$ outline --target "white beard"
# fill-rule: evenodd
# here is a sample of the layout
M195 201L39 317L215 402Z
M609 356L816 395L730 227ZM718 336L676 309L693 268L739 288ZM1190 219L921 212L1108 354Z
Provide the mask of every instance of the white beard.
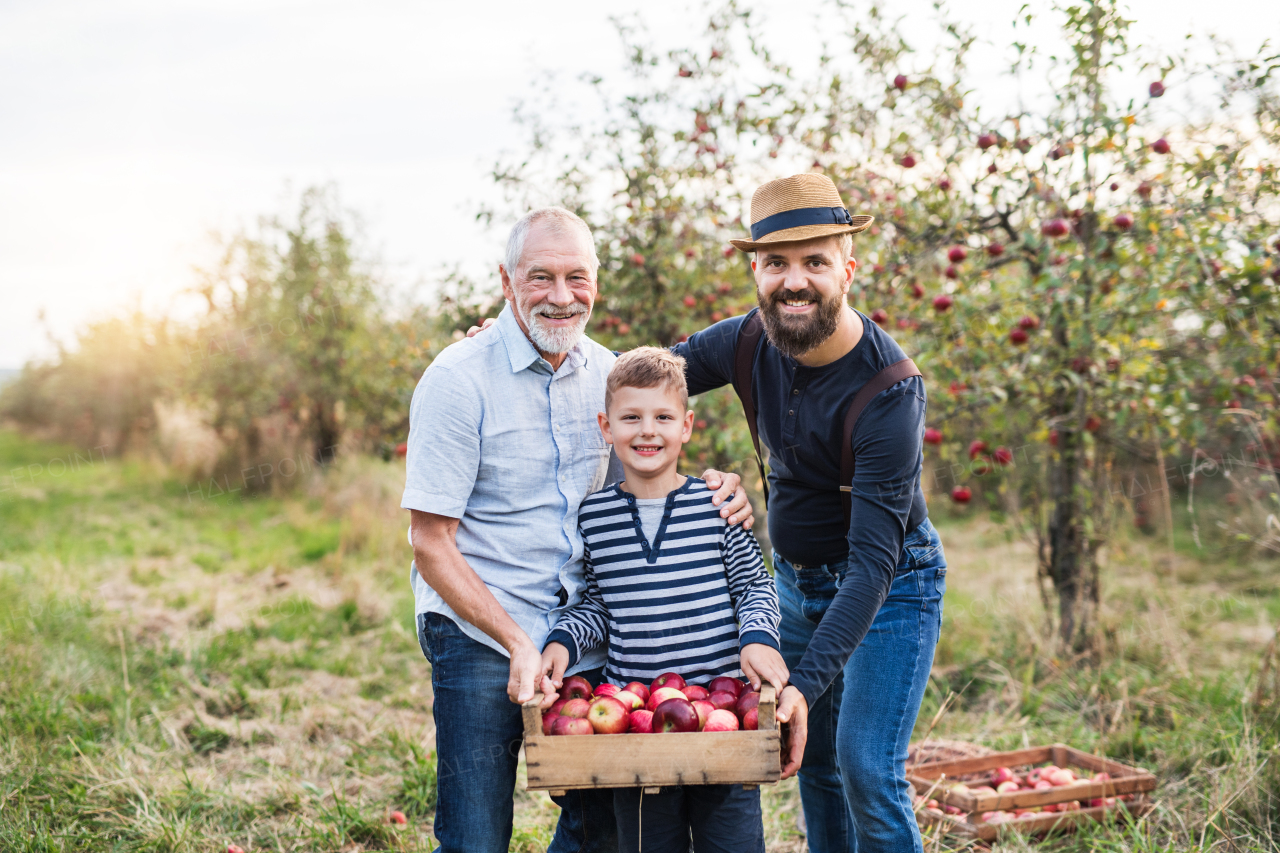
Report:
M529 337L540 352L548 354L560 354L568 352L578 344L584 333L591 312L582 303L574 302L567 309L544 302L533 306L526 306L518 296L515 306L528 331ZM578 320L572 327L552 328L545 326L541 318L542 313L560 313L565 310L577 311Z

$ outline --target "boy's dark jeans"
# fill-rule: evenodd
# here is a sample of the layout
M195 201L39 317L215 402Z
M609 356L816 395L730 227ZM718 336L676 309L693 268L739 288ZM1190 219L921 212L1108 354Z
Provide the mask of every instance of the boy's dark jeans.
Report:
M432 664L438 781L438 798L434 826L441 853L506 853L512 832L514 791L523 730L521 708L507 697L509 659L464 634L449 617L437 614L419 614L418 633L423 652ZM611 791L568 791L566 796L553 798L563 811L548 853L615 853L617 843ZM594 684L599 684L601 670L581 673Z
M765 853L759 789L744 791L740 785L707 785L663 788L656 794L641 794L641 788L615 789L613 796L618 828L619 853L688 853L691 834L695 853Z

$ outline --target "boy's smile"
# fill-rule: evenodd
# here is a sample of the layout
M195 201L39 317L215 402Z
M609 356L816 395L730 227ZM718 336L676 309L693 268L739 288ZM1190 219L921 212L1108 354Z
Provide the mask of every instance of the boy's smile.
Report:
M599 414L599 422L606 441L612 444L625 470L628 490L642 498L640 491L654 490L659 497L678 487L682 479L676 470L682 445L690 440L694 413L683 406L679 395L664 385L649 388L621 387L613 394L608 412Z

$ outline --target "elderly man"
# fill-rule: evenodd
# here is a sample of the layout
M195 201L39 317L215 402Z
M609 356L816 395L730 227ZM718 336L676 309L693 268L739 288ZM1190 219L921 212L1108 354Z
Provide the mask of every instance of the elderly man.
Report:
M830 178L812 172L771 182L758 189L751 200L751 239L730 241L751 256L759 309L696 333L675 349L686 358L690 394L733 383L748 410L753 439L769 448L768 519L782 620L782 653L791 677L779 700L778 719L809 732L799 776L810 851L817 853L905 853L922 849L904 769L909 741L928 680L940 628L946 564L938 534L930 523L921 484L926 393L921 374L889 335L846 303L855 270L851 235L871 225L871 215L850 216Z
M411 510L412 584L415 595L419 640L432 668L439 788L435 833L445 853L496 853L507 850L512 828L513 796L522 730L520 704L540 691L549 698L557 688L541 671L541 646L562 611L581 601L583 544L578 531L578 508L585 497L618 477L597 422L613 354L583 335L597 292L597 261L592 235L583 221L567 210L550 208L529 213L513 228L500 272L507 303L492 333L454 343L438 356L422 377L413 396L403 507ZM616 850L616 833L611 792L572 792L555 800L563 808L550 853ZM716 503L730 523L750 524L750 509L736 475L703 474L717 491ZM603 654L581 660L574 670L598 684Z

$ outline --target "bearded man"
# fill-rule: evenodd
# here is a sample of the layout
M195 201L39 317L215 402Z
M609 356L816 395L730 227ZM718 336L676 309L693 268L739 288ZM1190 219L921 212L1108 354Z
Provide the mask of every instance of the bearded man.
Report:
M541 673L541 647L562 612L583 599L584 578L577 512L584 497L621 478L595 418L604 408L605 382L615 355L583 335L597 292L598 260L587 224L566 209L548 208L529 213L513 227L500 273L507 304L490 334L460 341L446 348L424 373L413 395L403 507L411 510L412 583L420 644L432 667L439 797L433 829L445 853L496 853L507 850L512 829L513 794L522 735L521 705L540 691L549 706L559 686ZM574 791L555 799L562 812L549 853L616 851L616 828L610 791ZM730 524L751 525L751 512L737 475L703 474ZM583 658L573 670L599 684L603 650Z
M799 775L809 849L817 853L901 853L922 848L903 765L939 638L946 566L939 536L929 521L921 484L926 397L923 380L895 340L846 302L856 268L851 235L870 226L872 216L850 216L832 180L821 174L803 174L765 184L751 198L751 239L730 241L752 257L759 308L696 333L674 349L686 359L690 395L733 383L753 419L752 436L768 449L768 524L781 611L782 653L791 677L779 700L778 719L808 733Z

